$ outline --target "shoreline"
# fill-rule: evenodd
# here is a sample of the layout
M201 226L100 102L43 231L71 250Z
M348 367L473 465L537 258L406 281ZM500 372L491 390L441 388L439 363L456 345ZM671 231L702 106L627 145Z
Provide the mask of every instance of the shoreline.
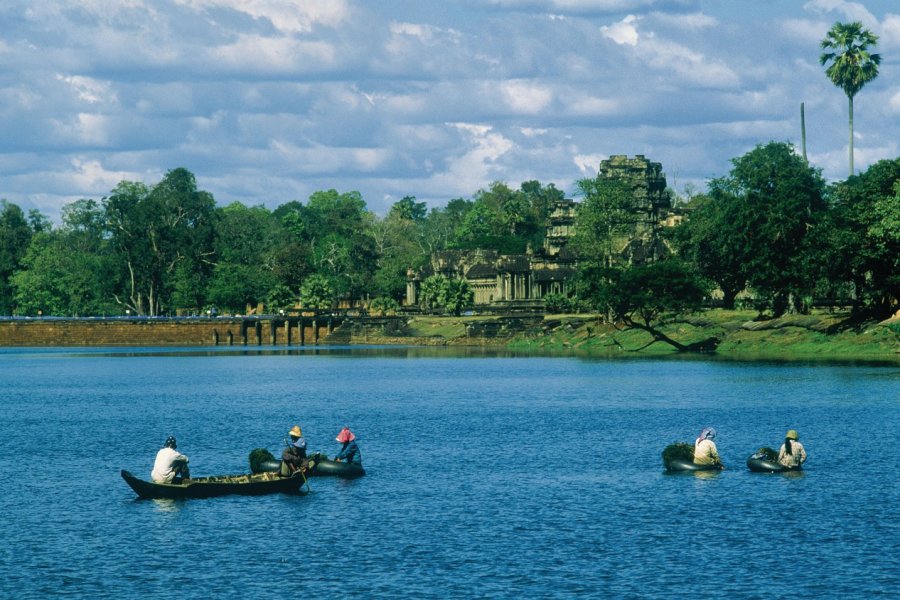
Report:
M789 315L777 319L757 320L755 312L715 309L682 317L661 328L667 335L685 344L715 335L720 341L714 352L683 353L662 342L653 343L650 334L639 330L619 330L594 315L364 316L323 317L298 321L275 316L199 318L57 318L0 320L0 347L193 347L276 348L338 346L344 345L482 348L528 354L544 354L595 357L701 357L736 360L852 360L900 362L900 316L883 321L851 322L846 313L821 312L808 315Z

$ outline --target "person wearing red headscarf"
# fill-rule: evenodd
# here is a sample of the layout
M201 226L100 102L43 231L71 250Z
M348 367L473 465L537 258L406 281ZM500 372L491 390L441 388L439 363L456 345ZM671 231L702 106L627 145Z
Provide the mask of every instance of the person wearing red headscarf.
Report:
M342 444L341 452L335 457L335 461L345 461L352 464L361 464L361 455L358 447L356 443L356 437L346 425L336 437L336 441Z

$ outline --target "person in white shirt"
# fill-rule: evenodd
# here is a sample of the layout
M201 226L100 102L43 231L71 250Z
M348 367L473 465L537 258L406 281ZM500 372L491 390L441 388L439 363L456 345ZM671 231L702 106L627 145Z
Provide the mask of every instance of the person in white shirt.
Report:
M157 454L151 476L152 480L156 483L181 483L186 479L190 478L188 466L189 461L188 457L176 451L177 445L175 437L169 436L166 440L163 448L161 448Z

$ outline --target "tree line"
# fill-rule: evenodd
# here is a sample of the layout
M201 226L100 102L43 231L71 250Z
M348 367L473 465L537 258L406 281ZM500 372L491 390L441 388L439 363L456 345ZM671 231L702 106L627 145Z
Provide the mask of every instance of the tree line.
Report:
M552 205L565 195L552 184L529 181L514 189L498 181L467 199L458 198L431 209L411 195L395 202L383 218L369 211L359 192L317 191L305 202L293 201L271 209L235 203L219 207L210 193L198 189L193 173L177 167L153 185L123 180L102 200L82 199L63 207L58 227L34 210L26 215L17 205L0 200L0 313L7 315L54 315L65 316L205 314L209 309L239 314L262 303L272 312L298 304L313 308L366 304L383 310L401 305L406 292L407 271L425 266L433 252L449 249L493 249L505 254L523 254L528 246L541 248ZM633 326L650 326L663 315L707 305L715 289L723 306L733 308L742 292L762 315L809 310L815 304L851 307L857 315L887 316L897 309L900 296L900 159L878 161L862 173L830 185L786 143L770 142L734 159L729 175L709 181L708 192L674 200L687 217L680 225L662 230L667 252L653 261L637 262L619 250L640 217L625 184L597 177L578 181L576 233L570 244L579 266L572 295L545 299L552 309L600 311ZM423 302L460 309L472 300L461 282L435 280L423 285Z
M740 295L762 315L777 317L789 312L808 313L814 305L849 307L856 318L887 318L900 307L900 159L881 160L859 174L827 186L818 169L809 166L789 143L769 142L733 160L729 175L709 181L708 192L685 200L682 205L687 216L682 224L662 232L671 251L663 259L636 265L625 255L609 251L617 228L627 222L626 193L614 183L593 180L580 183L588 191L580 207L574 245L579 256L578 300L607 313L612 321L647 330L657 340L680 346L660 333L659 325L674 315L708 306L714 289L723 307L734 308Z
M0 200L0 314L77 316L205 314L210 309L239 314L260 304L277 311L302 303L304 307L323 308L367 302L386 307L397 306L405 298L407 270L424 266L433 252L450 248L496 248L505 253L523 253L529 244L541 244L550 205L564 195L553 186L529 180L515 190L498 181L469 199L458 198L431 210L410 195L394 203L383 218L369 211L359 192L317 191L306 202L292 201L272 209L237 202L218 207L211 193L198 189L194 174L183 168L175 168L154 185L123 180L102 200L82 199L63 207L58 227L35 210L26 215L18 205Z

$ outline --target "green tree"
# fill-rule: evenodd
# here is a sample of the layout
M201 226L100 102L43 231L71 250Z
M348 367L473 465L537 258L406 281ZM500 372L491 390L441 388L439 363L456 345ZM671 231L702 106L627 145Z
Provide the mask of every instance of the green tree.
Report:
M619 268L607 268L594 300L599 309L611 314L615 322L622 322L626 327L643 330L651 335L652 340L640 350L656 342L664 342L683 352L692 351L713 351L720 341L715 335L700 342L684 344L663 333L661 326L676 322L681 314L700 309L708 293L708 286L689 266L675 259L670 259L644 265Z
M118 282L115 258L111 253L104 235L103 209L93 199L83 199L62 207L62 226L55 230L47 228L35 234L22 261L22 267L12 278L19 314L73 316L119 314L121 310L114 301L114 293Z
M273 313L293 308L297 304L298 298L298 294L293 291L293 289L284 285L278 284L269 290L265 303L269 311Z
M577 182L578 193L584 198L578 207L576 234L569 243L578 256L581 264L584 268L613 267L625 260L621 252L628 242L637 222L637 214L633 209L633 202L630 191L626 185L616 180L598 178L582 179Z
M412 197L406 197L393 205L384 219L373 216L368 230L373 239L376 258L376 268L372 281L372 294L387 296L396 300L404 298L406 288L407 272L410 268L415 270L427 263L430 253L426 246L422 243L427 225L427 216L424 203L416 203Z
M740 229L742 207L741 200L719 186L714 196L699 194L688 201L689 218L672 231L672 238L682 258L695 265L700 274L716 283L722 293L723 308L734 309L737 295L746 287L747 275L744 266L747 260L745 253L747 246L742 243L744 232Z
M381 296L373 299L369 304L369 311L374 314L385 315L394 315L400 308L400 304L392 298Z
M376 254L369 228L373 215L367 211L365 203L358 192L339 193L332 189L313 193L306 206L295 204L287 214L281 213L283 222L294 231L295 239L310 248L310 260L314 272L327 277L335 294L351 303L363 297L372 288L371 279L376 269Z
M900 176L900 159L878 161L864 172L830 186L828 190L829 210L823 223L813 232L819 249L817 260L820 266L822 280L828 284L827 290L833 296L847 286L850 291L846 295L857 313L869 313L882 319L896 310L897 298L900 294L897 279L900 268L900 240L897 236L896 224L900 210L896 189ZM844 298L838 297L834 301L838 304Z
M438 298L438 302L448 311L452 313L456 316L460 316L462 310L472 307L474 300L474 293L465 279L452 278L445 280Z
M434 307L439 306L439 300L446 277L442 275L432 275L423 280L420 289L419 298L421 303L426 310L430 310Z
M247 207L237 201L223 208L216 209L215 264L208 286L207 301L233 312L243 312L248 305L254 306L265 300L279 283L274 271L271 260L280 227L269 210L262 206Z
M465 279L450 278L437 274L424 279L420 288L420 296L423 303L428 309L438 307L459 316L463 310L472 306L474 302L474 293Z
M29 245L33 231L26 220L25 215L20 207L5 200L0 200L0 314L9 315L13 313L15 306L14 291L10 283L10 278L19 267Z
M306 278L301 286L300 293L300 301L303 308L312 309L325 309L332 308L335 300L335 293L328 278L320 274L313 274Z
M818 170L812 168L798 155L791 144L771 142L757 147L743 156L732 160L733 167L728 177L712 180L709 185L709 194L714 202L737 203L736 207L728 212L728 222L721 222L720 235L734 245L733 252L748 283L754 290L761 310L769 309L778 317L788 309L805 310L816 284L816 275L811 266L810 259L815 240L808 234L821 219L824 211L824 182Z
M427 214L427 207L425 202L417 202L415 196L406 196L392 205L388 213L388 217L400 220L412 221L416 222L424 220Z
M820 65L828 64L825 73L835 86L842 88L848 98L849 106L849 176L854 175L854 142L853 135L854 97L866 84L877 77L881 56L870 52L870 48L876 45L878 36L865 29L861 22L843 23L838 22L834 24L821 42L821 48L826 51L820 55Z
M158 315L173 309L173 290L194 290L200 294L213 269L213 243L215 226L214 199L209 193L197 190L194 175L182 167L171 171L156 185L150 188L141 183L122 181L103 202L111 242L122 262L126 285L118 301L138 314ZM198 295L191 298L181 298L182 306L202 306L203 298Z

